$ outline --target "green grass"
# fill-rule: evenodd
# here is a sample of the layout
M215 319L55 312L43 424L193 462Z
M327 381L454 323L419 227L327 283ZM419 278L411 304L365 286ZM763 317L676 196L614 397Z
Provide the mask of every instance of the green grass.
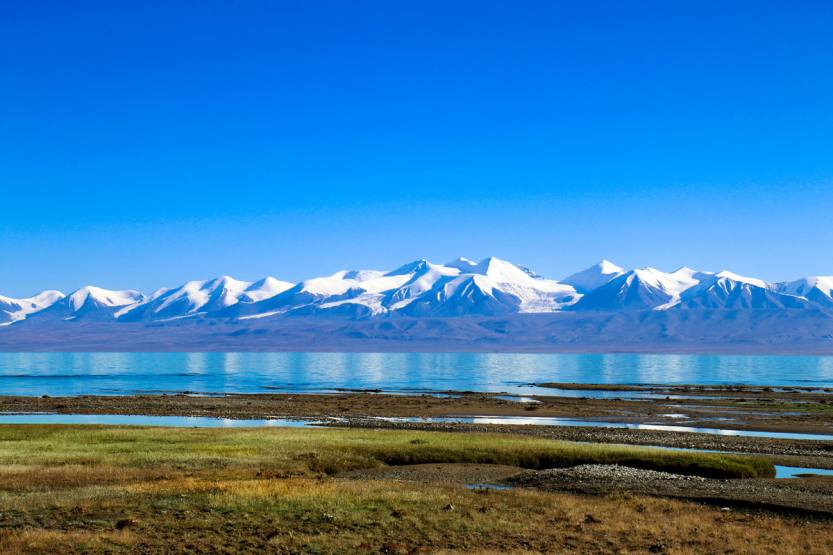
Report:
M668 553L710 552L765 552L777 544L783 553L831 553L833 534L828 522L803 522L799 527L792 519L724 511L703 504L620 493L609 496L584 496L522 488L505 491L472 491L465 487L473 468L423 481L396 480L383 471L330 476L343 470L379 467L388 464L459 462L501 463L530 468L604 462L720 476L772 475L772 465L756 458L679 452L634 447L578 444L521 436L407 431L338 429L199 429L76 426L0 426L0 553L357 553L416 553L645 552L667 549ZM436 469L428 467L423 475L431 476Z
M380 466L428 463L480 463L509 465L532 469L567 467L582 464L612 464L714 478L749 478L774 476L774 467L768 460L745 456L674 451L637 447L596 444L583 444L500 434L467 434L411 431L332 429L189 429L80 426L1 426L0 431L0 465L70 465L124 467L159 469L276 468L286 474L322 473L331 475L339 472Z
M786 412L811 413L833 413L833 404L817 402L805 402L777 401L765 403L757 401L750 401L737 403L744 408L762 409L771 412L781 411Z

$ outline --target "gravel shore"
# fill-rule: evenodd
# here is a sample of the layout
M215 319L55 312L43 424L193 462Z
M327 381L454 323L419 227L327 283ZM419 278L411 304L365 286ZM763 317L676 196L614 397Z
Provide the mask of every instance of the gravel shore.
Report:
M520 487L530 487L551 491L562 491L585 494L604 494L619 492L698 500L730 507L763 509L795 514L797 513L825 518L833 518L833 478L807 478L792 480L749 479L737 480L716 480L630 468L613 465L582 465L570 468L527 471L507 479L507 483Z

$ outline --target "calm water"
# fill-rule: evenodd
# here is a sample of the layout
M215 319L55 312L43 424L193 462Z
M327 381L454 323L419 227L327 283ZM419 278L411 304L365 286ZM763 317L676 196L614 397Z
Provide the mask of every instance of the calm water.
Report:
M103 415L36 413L0 413L0 424L85 424L184 427L300 427L331 424L341 420L334 417L315 420L269 419L229 419L205 417L127 415ZM383 420L393 422L422 423L446 423L591 427L657 430L730 436L773 438L824 441L833 441L833 435L741 430L729 430L709 428L583 420L555 417L467 416L463 417L370 417L369 420ZM681 449L659 447L666 449Z
M814 468L798 467L775 465L776 471L776 478L797 478L801 475L808 474L824 476L833 476L833 470L828 469Z
M102 425L128 425L143 426L216 428L283 427L306 427L312 425L314 421L302 420L278 419L230 419L206 417L161 416L143 415L96 415L74 414L34 413L0 413L0 424L79 424Z
M747 384L833 387L833 356L729 356L612 354L604 355L444 353L0 353L0 394L44 395L121 394L144 392L189 392L203 393L287 391L292 392L328 392L340 388L409 391L471 390L489 392L508 392L519 395L547 392L527 385L532 382L641 383Z
M740 430L655 424L604 421L598 420L581 420L569 418L551 417L486 416L453 416L451 417L376 417L376 418L394 422L408 422L419 423L423 422L504 425L529 425L606 428L617 428L639 430L650 430L689 433L697 433L726 436L772 438L823 441L833 441L833 434L819 434L784 432Z

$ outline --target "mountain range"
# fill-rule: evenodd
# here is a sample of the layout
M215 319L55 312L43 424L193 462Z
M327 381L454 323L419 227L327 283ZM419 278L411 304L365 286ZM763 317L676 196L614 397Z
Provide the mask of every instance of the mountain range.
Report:
M225 276L161 289L148 294L133 290L110 290L89 285L67 295L53 289L22 299L0 296L0 349L35 348L41 343L74 345L76 332L94 330L97 338L105 338L122 325L136 338L186 335L198 343L203 331L183 331L190 325L197 330L219 326L238 336L272 334L276 348L283 345L273 332L297 336L297 327L337 329L341 340L383 336L395 342L398 329L403 340L420 342L429 327L446 329L451 339L457 330L468 328L458 345L492 343L512 345L533 340L537 333L518 321L557 323L557 334L538 339L541 348L562 343L571 336L571 346L607 341L622 346L684 341L688 344L722 341L712 333L724 329L725 344L779 344L804 345L809 339L825 348L833 339L833 276L808 277L793 281L773 283L725 271L713 272L681 268L669 273L651 267L627 270L606 260L559 280L547 279L525 267L492 257L477 262L463 258L439 265L421 258L390 271L346 270L293 283L268 276L252 283ZM517 327L525 329L523 338L511 338ZM696 321L708 322L709 330L695 328ZM261 337L256 343L267 349L270 343ZM415 336L403 330L424 330ZM470 329L472 319L479 321L478 327ZM617 330L615 322L631 327ZM684 326L686 337L679 335ZM645 333L632 337L640 329Z

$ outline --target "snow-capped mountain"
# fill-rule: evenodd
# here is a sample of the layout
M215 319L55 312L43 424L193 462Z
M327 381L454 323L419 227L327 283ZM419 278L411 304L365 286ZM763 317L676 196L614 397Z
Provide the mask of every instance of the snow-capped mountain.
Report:
M331 275L309 279L288 287L276 295L251 303L243 303L223 311L221 315L229 317L258 318L284 314L297 310L307 314L316 312L324 305L334 305L345 300L355 298L367 293L367 288L373 289L372 284L383 278L382 272L362 270L341 271ZM363 308L371 304L368 299Z
M25 319L27 315L37 312L53 304L66 296L59 291L47 290L31 297L20 299L16 299L0 296L0 325L10 324L17 321Z
M551 312L572 301L576 294L572 287L534 276L528 270L493 257L477 263L464 259L459 259L445 265L435 264L423 259L413 261L389 272L367 271L344 271L328 276L306 280L276 296L258 303L241 305L223 313L228 316L237 315L245 318L271 316L282 314L300 315L321 314L361 316L376 316L386 314L396 314L412 316L443 316L495 314L517 312Z
M141 292L133 290L110 290L94 286L85 286L64 297L54 296L57 300L40 310L29 315L26 319L42 319L79 320L94 319L113 320L121 309L142 302L145 297Z
M833 276L814 276L788 282L775 283L774 290L780 293L806 298L809 302L822 307L833 307Z
M199 281L190 281L174 289L162 289L155 292L142 302L126 307L118 313L119 319L127 321L176 319L223 310L240 302L255 303L273 297L291 287L291 283L281 281L271 277L264 278L254 283L237 280L228 276L223 276L211 280Z
M650 267L648 268L631 270L621 274L586 294L571 307L572 310L601 311L666 309L675 305L683 292L699 283L699 273L683 268L672 273L666 273Z
M696 286L684 291L678 306L687 308L720 309L768 309L791 308L805 308L810 306L810 301L802 296L777 291L774 287L761 280L737 275L727 271L723 271L717 274L705 276Z
M289 282L279 280L273 277L269 276L253 283L245 289L239 299L239 302L248 302L253 303L270 298L290 288L294 285Z
M561 283L572 286L577 292L583 294L596 289L607 283L613 279L625 273L624 269L607 260L602 260L601 262L582 271L571 275L561 280Z
M542 278L527 268L518 266L491 256L471 270L471 274L484 276L490 281L483 283L484 287L490 287L504 295L517 299L518 312L552 312L575 302L579 296L573 286Z
M189 281L175 288L160 289L147 296L134 290L116 291L87 286L65 297L57 291L47 291L27 299L0 298L0 325L14 328L26 322L93 320L160 324L196 320L245 322L286 317L409 318L474 316L479 317L534 313L594 313L746 310L773 311L814 309L833 314L833 276L808 278L775 284L725 271L714 273L684 267L669 273L654 268L624 269L606 260L559 281L545 278L526 268L492 256L477 262L462 257L441 265L421 258L391 270L344 270L325 276L310 278L294 284L268 276L252 283L225 276L208 280Z

